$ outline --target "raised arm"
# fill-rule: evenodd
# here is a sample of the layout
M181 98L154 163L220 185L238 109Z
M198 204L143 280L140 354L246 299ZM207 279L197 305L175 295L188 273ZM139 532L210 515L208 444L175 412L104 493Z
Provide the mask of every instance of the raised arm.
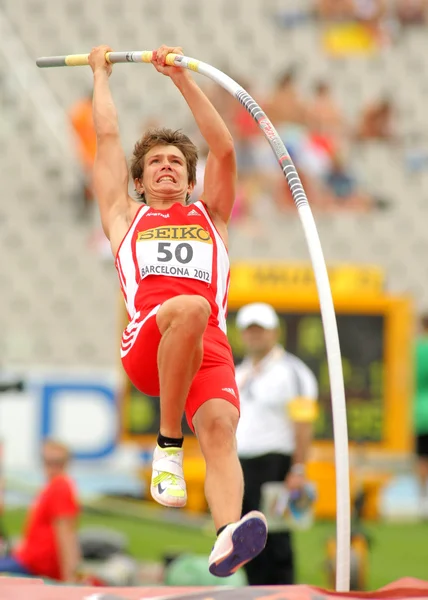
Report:
M100 212L102 224L106 236L110 239L114 223L119 218L127 218L131 201L128 192L128 185L129 175L124 151L121 144L117 114L109 86L109 77L113 68L105 59L105 53L111 50L108 46L99 46L90 53L89 62L92 68L94 76L93 111L93 117L97 140L97 148L93 174L93 185Z
M165 58L168 53L182 54L182 48L163 46L157 52L157 58L153 61L158 71L170 77L183 96L192 112L199 129L209 148L209 152L205 170L203 200L207 205L212 216L225 223L229 221L235 199L236 187L236 160L233 139L225 123L217 111L186 69L173 67L165 66Z

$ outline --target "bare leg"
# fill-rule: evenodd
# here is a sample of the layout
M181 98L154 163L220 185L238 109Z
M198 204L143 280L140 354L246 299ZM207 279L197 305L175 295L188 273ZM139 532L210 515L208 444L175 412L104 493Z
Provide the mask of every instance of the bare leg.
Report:
M177 439L182 437L181 423L185 404L193 378L200 367L203 356L203 335L207 325L210 313L210 304L203 297L182 295L170 299L163 304L156 315L157 324L162 337L158 349L158 365L161 409L160 432L164 437ZM183 450L180 443L176 445L171 444L166 449L161 441L154 450L152 467L151 494L156 501L166 506L183 507L186 503L187 495L182 466L183 460Z
M258 555L265 547L267 536L267 525L265 517L257 511L252 511L241 519L243 495L243 474L237 455L235 433L239 418L237 408L225 400L213 399L202 405L194 416L193 423L206 464L205 492L217 532L221 528L209 558L209 570L214 576L227 577Z
M170 299L163 304L156 315L157 323L162 337L158 351L158 363L160 387L160 399L161 407L160 430L162 435L173 438L180 438L182 434L181 425L186 399L193 379L201 365L203 354L203 344L202 340L211 310L208 302L202 296L187 296L183 295Z
M241 517L243 494L243 474L237 455L235 433L239 418L238 410L230 403L222 399L212 399L203 404L194 416L193 423L206 464L205 494L214 522L216 530L225 525L238 521Z

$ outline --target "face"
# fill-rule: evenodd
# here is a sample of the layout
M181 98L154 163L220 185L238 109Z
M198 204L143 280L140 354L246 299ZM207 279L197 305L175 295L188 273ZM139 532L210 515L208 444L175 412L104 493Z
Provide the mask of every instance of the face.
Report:
M182 199L185 201L187 194L193 190L194 185L188 183L188 172L185 158L182 152L175 146L170 145L168 146L155 146L147 153L144 159L144 171L142 180L135 180L136 190L140 193L145 193L146 200L149 204L151 198L156 199Z
M241 332L243 344L244 344L246 351L250 356L262 356L270 352L278 341L279 333L277 329L271 330L265 329L257 325L251 325Z
M46 444L43 449L42 457L43 461L44 468L47 479L51 479L62 472L66 465L67 460L64 454L64 451L59 448Z

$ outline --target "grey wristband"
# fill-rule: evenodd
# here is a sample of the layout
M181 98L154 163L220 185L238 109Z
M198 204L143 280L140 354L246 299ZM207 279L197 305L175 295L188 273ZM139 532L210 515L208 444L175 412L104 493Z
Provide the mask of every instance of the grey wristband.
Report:
M298 475L304 475L306 470L305 465L302 463L296 463L292 465L290 469L290 472Z

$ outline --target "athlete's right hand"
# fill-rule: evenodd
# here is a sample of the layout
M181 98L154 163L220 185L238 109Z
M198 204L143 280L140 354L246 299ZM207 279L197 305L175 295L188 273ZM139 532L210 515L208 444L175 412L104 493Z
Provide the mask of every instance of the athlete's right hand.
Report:
M89 55L89 63L94 73L100 70L105 71L109 77L112 72L112 65L106 61L106 53L112 51L111 47L104 45L100 45L102 46L94 47Z

